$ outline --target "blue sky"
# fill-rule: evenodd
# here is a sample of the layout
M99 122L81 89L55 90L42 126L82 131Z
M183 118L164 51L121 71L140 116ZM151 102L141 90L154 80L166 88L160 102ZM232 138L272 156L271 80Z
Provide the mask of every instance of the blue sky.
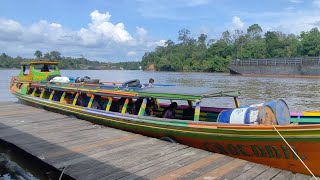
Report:
M89 59L110 62L140 60L144 53L152 50L157 46L163 45L164 41L170 39L177 41L178 30L185 28L189 29L195 38L201 33L207 34L210 39L218 39L223 31L228 30L232 32L237 29L246 31L247 27L256 23L260 25L264 31L280 31L298 34L302 31L307 31L314 27L320 27L320 0L57 0L53 1L45 0L31 0L27 1L17 0L1 0L0 5L0 53L4 52L11 56L33 57L34 51L39 50L45 53L56 49L64 56L78 57L82 55Z

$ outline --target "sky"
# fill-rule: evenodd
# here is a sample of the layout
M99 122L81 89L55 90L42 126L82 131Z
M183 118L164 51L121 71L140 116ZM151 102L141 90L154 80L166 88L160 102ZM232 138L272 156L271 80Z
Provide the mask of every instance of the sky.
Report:
M191 30L191 36L196 38L202 33L207 34L209 39L219 39L223 31L228 30L233 32L237 29L245 31L251 24L259 24L264 31L279 31L298 34L302 31L308 31L314 27L320 27L320 0L57 0L53 1L45 0L0 0L0 53L4 52L10 56L34 57L34 53L37 49L44 53L56 50L66 57L79 57L83 56L88 59L108 62L131 61L140 61L144 53L153 51L155 47L164 45L165 41L169 39L177 42L178 31L185 28Z

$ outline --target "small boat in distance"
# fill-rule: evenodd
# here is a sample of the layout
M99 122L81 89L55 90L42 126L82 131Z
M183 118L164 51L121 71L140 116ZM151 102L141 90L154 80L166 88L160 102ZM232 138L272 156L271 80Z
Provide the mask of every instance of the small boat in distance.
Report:
M11 78L10 91L23 103L73 116L93 122L128 131L183 144L194 147L266 165L299 173L308 174L312 172L320 177L319 161L320 137L320 124L302 125L289 123L291 119L287 105L281 100L240 108L238 101L239 91L218 89L167 86L165 87L141 88L135 80L120 85L116 83L104 83L99 80L84 80L80 82L68 82L68 78L60 77L60 72L56 62L48 61L35 61L22 64L20 74ZM217 98L223 98L234 106L234 108L212 107L206 107L201 105L202 100L207 98L213 101ZM300 162L303 161L310 171ZM171 103L163 103L166 101Z

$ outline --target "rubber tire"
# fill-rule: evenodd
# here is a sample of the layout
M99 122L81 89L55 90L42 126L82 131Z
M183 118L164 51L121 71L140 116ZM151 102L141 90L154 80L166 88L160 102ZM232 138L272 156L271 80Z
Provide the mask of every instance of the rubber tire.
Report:
M130 80L123 83L122 86L129 87L138 87L140 84L140 80L136 79L132 80Z
M172 143L176 143L176 141L169 137L161 137L160 140L166 141Z

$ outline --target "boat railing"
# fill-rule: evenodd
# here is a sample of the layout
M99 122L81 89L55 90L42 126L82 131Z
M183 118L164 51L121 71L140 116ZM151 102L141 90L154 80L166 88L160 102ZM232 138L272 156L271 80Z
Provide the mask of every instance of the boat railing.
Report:
M230 64L233 65L275 65L320 65L320 56L318 57L294 57L274 58L256 59L250 58L252 59L238 59L232 60Z

